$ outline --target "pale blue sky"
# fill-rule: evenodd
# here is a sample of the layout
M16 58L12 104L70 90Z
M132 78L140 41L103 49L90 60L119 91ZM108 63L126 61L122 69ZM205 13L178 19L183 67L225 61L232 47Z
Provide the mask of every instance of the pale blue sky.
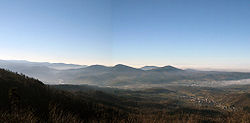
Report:
M185 68L187 67L196 68L226 68L243 69L250 68L250 1L246 0L141 0L41 0L0 0L0 59L21 59L33 61L38 61L61 62L83 64L98 64L111 65L121 63L133 66L156 65L162 66L167 65L173 65Z

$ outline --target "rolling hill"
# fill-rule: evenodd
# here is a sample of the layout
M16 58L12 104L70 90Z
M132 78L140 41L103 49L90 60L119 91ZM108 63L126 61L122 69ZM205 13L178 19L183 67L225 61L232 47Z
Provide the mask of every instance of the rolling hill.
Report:
M76 96L76 94L64 91L61 91L49 86L44 84L38 80L22 75L1 69L0 70L0 122L39 122L92 122L96 121L101 120L105 121L114 120L113 118L124 118L127 116L126 112L126 108L120 109L120 105L119 107L109 101L114 99L119 100L119 98L115 96L107 94L97 91L92 91L91 87L88 91L81 93L81 96ZM101 100L100 97L104 97Z
M193 87L175 86L171 86L167 88L154 88L134 91L130 90L125 90L110 88L103 88L91 86L69 85L46 85L36 79L30 78L25 75L16 73L2 69L0 69L0 122L53 122L51 123L58 122L64 123L71 122L75 123L84 122L125 122L133 123L156 122L231 122L236 122L239 120L246 122L250 121L248 112L249 110L249 88L245 86L231 87L219 89ZM117 68L125 68L124 72L131 69L125 66L120 66ZM206 101L210 103L207 97L212 100L212 105L205 102ZM224 108L233 106L238 110L228 108ZM196 98L195 102L189 102ZM229 95L230 97L225 96L225 94Z
M239 80L244 79L250 79L250 73L236 72L228 72L208 71L188 70L184 70L171 66L158 67L152 66L145 66L146 70L134 68L132 67L120 64L113 66L109 67L101 65L84 66L74 65L59 63L54 64L48 63L36 63L24 61L6 61L0 60L0 67L13 71L25 74L32 77L36 78L42 81L47 84L87 84L103 86L108 86L123 87L136 85L155 84L168 84L173 83L177 84L183 82L190 86L192 83L211 82L215 81L219 82L220 81ZM56 69L56 67L60 67L69 68L71 69Z

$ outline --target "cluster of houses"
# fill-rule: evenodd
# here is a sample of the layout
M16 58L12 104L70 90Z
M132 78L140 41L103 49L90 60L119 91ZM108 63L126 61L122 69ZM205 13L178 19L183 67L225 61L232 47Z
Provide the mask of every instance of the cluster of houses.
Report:
M184 95L186 96L180 96L180 100L181 99L187 100L197 105L202 106L210 106L217 107L224 110L231 111L236 111L237 109L232 105L227 105L217 102L212 99L206 98L208 97L202 97L190 96Z

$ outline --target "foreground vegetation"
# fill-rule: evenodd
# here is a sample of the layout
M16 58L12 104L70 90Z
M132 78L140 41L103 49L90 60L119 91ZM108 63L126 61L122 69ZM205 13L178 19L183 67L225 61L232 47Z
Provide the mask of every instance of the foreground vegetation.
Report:
M32 122L30 123L45 122L66 123L71 122L75 123L82 122L122 122L136 123L167 122L179 123L186 122L194 123L197 122L240 122L245 123L250 122L250 101L249 86L240 87L216 88L183 87L154 88L143 90L124 90L108 88L103 88L84 86L61 85L53 86L49 86L44 84L38 80L22 75L1 69L0 70L0 122Z

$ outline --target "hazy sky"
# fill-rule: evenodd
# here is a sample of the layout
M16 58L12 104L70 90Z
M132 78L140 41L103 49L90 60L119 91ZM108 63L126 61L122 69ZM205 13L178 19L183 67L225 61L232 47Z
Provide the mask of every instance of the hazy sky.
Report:
M60 62L82 64L98 64L111 65L121 63L133 66L156 65L173 65L181 67L204 68L236 68L243 69L250 68L250 0L0 0L0 59L18 59L34 61L39 61Z

